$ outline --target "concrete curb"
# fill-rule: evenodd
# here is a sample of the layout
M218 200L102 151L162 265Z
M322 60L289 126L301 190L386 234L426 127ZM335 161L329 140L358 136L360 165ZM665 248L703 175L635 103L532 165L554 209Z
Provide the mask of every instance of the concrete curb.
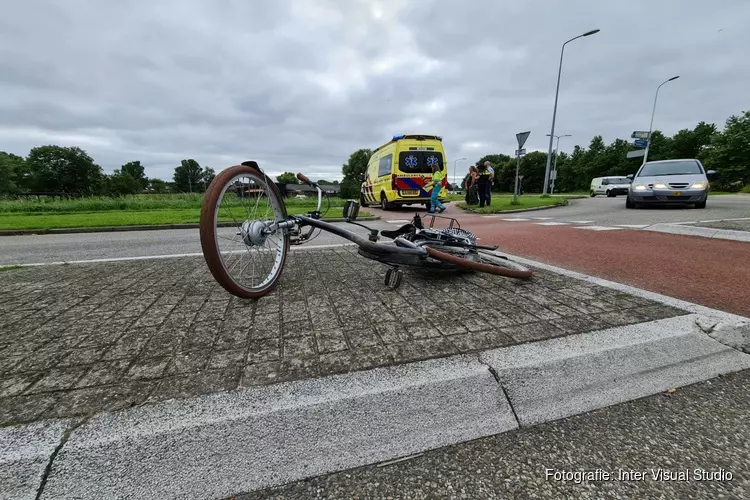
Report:
M106 232L141 231L156 230L185 229L195 229L199 228L199 224L195 223L188 223L186 224L139 225L127 226L95 227L87 228L64 228L42 229L14 230L0 230L0 236L38 235L55 234L89 233ZM358 217L357 220L368 221L381 220L380 216L372 216L368 217ZM324 220L327 222L345 222L345 218L332 218ZM219 223L219 227L231 227L235 224L229 223Z
M698 314L678 317L534 343L515 346L484 353L479 358L493 368L511 403L521 425L531 425L567 417L688 385L728 373L750 369L750 356L718 342L703 334L696 324Z
M458 357L397 367L251 389L141 407L114 414L101 413L74 431L55 461L41 498L115 498L124 495L134 498L214 498L407 455L516 428L516 420L492 374L474 358Z
M690 226L683 223L679 224L659 223L647 227L643 230L674 234L696 236L708 238L720 239L745 242L750 242L750 232L722 229Z

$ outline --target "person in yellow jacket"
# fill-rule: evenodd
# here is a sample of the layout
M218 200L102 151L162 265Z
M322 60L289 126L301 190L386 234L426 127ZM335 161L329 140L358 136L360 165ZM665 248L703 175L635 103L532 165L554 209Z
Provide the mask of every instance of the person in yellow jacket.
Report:
M439 201L438 196L442 187L443 173L439 164L432 164L432 179L426 184L424 188L426 191L432 189L430 200L430 207L428 211L430 213L434 213L437 208L441 214L447 208Z

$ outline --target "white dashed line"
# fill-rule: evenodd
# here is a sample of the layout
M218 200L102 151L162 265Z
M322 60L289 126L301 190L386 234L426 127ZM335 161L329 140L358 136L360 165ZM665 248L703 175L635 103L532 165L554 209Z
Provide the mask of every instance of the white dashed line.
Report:
M533 217L533 219L538 220L551 220L554 218L550 217Z
M394 224L402 224L410 222L409 220L402 220L399 219L395 220L386 220L387 223Z
M534 223L538 225L549 226L568 225L570 224L566 222L537 222L539 223Z
M624 228L643 229L649 226L649 224L641 224L643 225L635 224L619 224L616 226Z
M524 218L504 218L503 221L517 222L522 221L528 221L532 219Z
M618 227L596 226L580 226L574 228L579 229L597 231L601 231L616 230L623 229L625 228Z
M578 224L586 224L594 222L595 221L585 220L573 220L568 222Z

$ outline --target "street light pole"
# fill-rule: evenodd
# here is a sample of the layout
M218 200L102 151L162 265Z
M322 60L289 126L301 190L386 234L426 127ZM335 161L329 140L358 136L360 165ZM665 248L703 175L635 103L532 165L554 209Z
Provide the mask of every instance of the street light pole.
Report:
M457 162L462 160L466 160L467 158L463 157L465 158L459 158L454 160L454 181L453 183L455 186L456 182L456 166Z
M665 81L658 86L656 90L652 111L652 113L647 140L647 145L645 150L642 164L646 163L651 142L651 136L656 106L658 95L659 89L665 84L671 81L678 79L680 75L677 75Z
M565 42L562 46L558 74L552 122L548 152L543 190L543 194L547 193L552 152L555 128L556 114L558 102L560 81L561 77L561 71L565 45L570 42L579 38L589 36L597 33L601 30L596 29L575 37Z
M559 136L554 136L557 140L555 151L555 158L553 167L552 171L557 172L556 164L559 152L559 144L560 138L565 137L571 137L571 133ZM550 192L552 193L554 192L554 188L556 177L556 173L554 179L553 177L550 188ZM547 134L548 137L551 134Z

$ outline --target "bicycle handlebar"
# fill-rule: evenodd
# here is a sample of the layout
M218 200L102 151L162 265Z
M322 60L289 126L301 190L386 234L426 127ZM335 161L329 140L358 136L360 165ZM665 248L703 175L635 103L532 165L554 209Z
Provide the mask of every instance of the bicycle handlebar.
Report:
M308 177L301 173L297 173L296 177L300 181L309 185L317 190L317 195L318 200L317 205L317 211L319 214L322 206L322 191L320 187L315 183L311 181Z
M311 186L311 187L315 187L315 183L314 183L307 177L303 174L299 172L296 176L298 180Z

